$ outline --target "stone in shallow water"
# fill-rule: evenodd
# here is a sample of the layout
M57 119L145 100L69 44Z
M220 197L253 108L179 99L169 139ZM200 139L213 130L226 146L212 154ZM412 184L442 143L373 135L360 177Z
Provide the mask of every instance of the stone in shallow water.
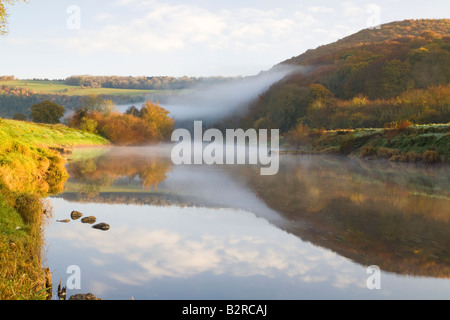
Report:
M105 231L110 229L110 228L109 224L105 223L100 223L95 225L91 228L93 228Z
M90 217L85 217L81 219L82 224L83 223L92 224L96 222L96 217L92 216L88 216Z
M80 212L76 211L72 211L71 216L71 217L73 220L77 220L83 216L84 215Z

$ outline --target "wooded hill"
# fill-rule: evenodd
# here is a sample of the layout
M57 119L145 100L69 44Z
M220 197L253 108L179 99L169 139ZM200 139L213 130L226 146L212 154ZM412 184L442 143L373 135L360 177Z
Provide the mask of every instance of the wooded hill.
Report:
M311 128L324 129L383 127L388 123L407 120L415 124L446 123L450 121L450 18L439 20L410 20L388 23L374 29L366 29L331 44L322 46L281 63L282 65L303 66L305 70L293 74L274 85L251 105L246 115L240 119L238 125L244 128L278 128L283 133L293 130L300 124Z

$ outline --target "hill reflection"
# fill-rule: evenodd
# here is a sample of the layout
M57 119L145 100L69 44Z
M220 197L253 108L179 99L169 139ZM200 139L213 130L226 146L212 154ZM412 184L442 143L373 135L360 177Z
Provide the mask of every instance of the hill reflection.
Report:
M292 158L286 157L283 162L279 173L274 176L259 176L256 170L238 170L234 173L236 178L244 179L250 188L271 208L277 211L290 222L282 227L304 240L330 249L363 265L378 265L382 270L408 275L450 278L450 174L447 168L418 167L411 165L315 157Z

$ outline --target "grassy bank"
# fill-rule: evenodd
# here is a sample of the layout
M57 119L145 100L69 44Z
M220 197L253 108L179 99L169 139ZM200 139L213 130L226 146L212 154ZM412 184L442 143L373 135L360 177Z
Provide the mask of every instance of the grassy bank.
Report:
M0 300L21 299L38 299L45 298L45 279L41 261L42 239L41 229L43 221L48 210L41 200L47 195L61 192L64 184L68 177L64 158L54 149L81 146L108 144L108 141L96 135L85 133L59 125L40 125L17 121L0 119Z
M419 125L402 128L380 129L334 130L325 131L323 130L301 130L294 135L287 137L286 153L297 154L339 154L371 159L387 159L391 161L422 163L450 163L450 124L434 124L432 125Z

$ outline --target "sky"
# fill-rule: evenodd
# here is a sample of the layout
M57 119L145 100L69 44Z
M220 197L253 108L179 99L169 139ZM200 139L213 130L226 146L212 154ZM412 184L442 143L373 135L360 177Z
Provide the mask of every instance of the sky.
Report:
M231 0L225 1L185 0L27 0L26 4L19 2L9 8L9 34L0 38L0 75L13 75L20 79L42 78L63 79L72 75L162 76L189 77L213 76L244 76L257 74L283 61L306 51L338 40L361 30L397 20L450 18L450 0L421 1L413 0L332 1L270 0Z

